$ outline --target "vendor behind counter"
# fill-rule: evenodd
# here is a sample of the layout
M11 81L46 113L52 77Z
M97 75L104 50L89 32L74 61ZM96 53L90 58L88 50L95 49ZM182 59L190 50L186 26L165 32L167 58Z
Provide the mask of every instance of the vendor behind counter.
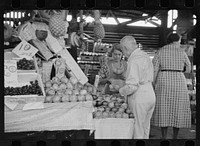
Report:
M102 87L103 85L102 94L109 94L118 93L120 87L122 87L125 83L125 75L127 68L127 62L123 60L122 59L123 54L122 51L120 44L114 44L110 53L111 53L112 58L103 63L100 70L99 71L100 80L99 83L99 87Z

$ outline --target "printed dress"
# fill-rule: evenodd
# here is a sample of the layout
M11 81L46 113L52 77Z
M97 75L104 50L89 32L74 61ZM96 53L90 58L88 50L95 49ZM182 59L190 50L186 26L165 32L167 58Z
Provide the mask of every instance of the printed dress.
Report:
M99 71L100 78L103 79L113 81L113 83L118 84L121 86L122 83L125 83L125 78L127 67L127 62L123 61L120 62L121 65L120 66L118 69L114 67L113 63L115 62L112 60L107 61L106 63L102 64L102 66L100 70ZM110 85L106 84L105 84L103 93L106 94L112 94L112 92L110 92L110 90L108 86Z
M154 68L154 75L158 77L155 80L155 84L156 104L155 109L152 118L152 125L163 127L189 128L190 128L191 124L191 115L190 104L187 86L186 79L183 72L169 71L160 71L163 70L178 70L182 71L183 70L185 65L190 67L190 62L184 50L177 46L172 44L169 44L160 49L155 56L153 60Z

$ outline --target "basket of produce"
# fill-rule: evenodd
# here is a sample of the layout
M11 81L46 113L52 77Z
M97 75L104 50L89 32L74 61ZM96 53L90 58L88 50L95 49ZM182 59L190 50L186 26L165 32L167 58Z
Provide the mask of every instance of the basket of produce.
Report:
M4 59L7 60L16 60L17 62L17 72L20 73L29 73L38 72L38 68L37 63L35 56L32 58L31 59L21 58L12 52L4 52Z
M92 101L93 99L92 93L94 92L94 87L88 83L87 82L84 86L80 83L78 81L75 77L71 77L69 78L65 77L65 76L60 79L59 78L55 76L50 80L45 82L45 89L46 95L45 102L49 103L68 102L77 102Z
M44 89L44 88L40 75L36 73L21 73L19 74L18 75L18 83L14 84L11 86L4 86L4 96L8 101L13 102L20 102L24 103L37 102L44 102L45 97L46 95Z
M130 118L134 118L134 116L130 109L129 110L128 105L125 101L125 98L119 95L119 94L116 94L112 95L101 95L97 97L96 98L93 102L94 108L95 106L95 112L94 110L93 116L95 119L110 118L123 118L127 119Z

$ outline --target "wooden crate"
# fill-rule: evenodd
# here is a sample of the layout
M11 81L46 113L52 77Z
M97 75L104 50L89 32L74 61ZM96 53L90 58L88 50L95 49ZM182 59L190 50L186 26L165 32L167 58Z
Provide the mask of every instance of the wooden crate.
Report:
M40 87L42 91L42 95L41 96L37 95L12 95L14 96L8 95L4 96L5 99L11 102L27 103L36 102L44 102L44 101L46 94L44 88L44 86L42 82L41 77L39 74L35 73L22 73L18 74L18 82L20 83L24 83L37 80Z

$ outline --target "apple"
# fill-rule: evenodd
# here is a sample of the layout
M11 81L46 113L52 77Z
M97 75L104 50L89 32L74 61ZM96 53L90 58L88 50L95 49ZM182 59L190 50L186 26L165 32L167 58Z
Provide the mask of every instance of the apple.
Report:
M71 89L66 89L65 92L65 94L72 95L73 93Z
M102 107L98 107L97 110L103 112L105 109Z
M70 82L74 85L78 83L78 81L76 77L70 77Z
M55 96L48 95L47 97L46 95L45 102L48 103L52 103L53 97Z
M111 109L113 112L117 112L118 110L119 109L115 107Z
M50 80L46 82L45 85L46 88L50 88L52 85L51 81Z
M59 83L60 81L60 79L59 78L55 76L55 77L52 78L52 83Z
M110 102L109 104L108 102L108 107L113 108L114 106L114 102Z
M66 89L67 87L68 86L64 83L62 83L59 85L59 89Z
M61 97L62 102L69 102L70 100L70 96L67 94L63 94L62 99Z
M117 112L116 115L115 113L116 118L122 118L122 113Z
M103 100L105 98L103 96L99 96L98 99L99 100Z
M109 117L109 113L107 112L103 112L102 115L103 118L108 118Z
M114 88L112 84L110 84L109 87L112 91Z
M93 92L93 87L92 86L88 86L87 89L88 92L91 93Z
M73 88L73 86L71 82L69 82L65 85L67 85L67 88L72 90Z
M128 114L132 113L131 112L131 111L128 107L125 112Z
M102 101L98 101L97 99L96 104L97 106L101 106L102 105Z
M109 117L111 118L115 118L115 113L113 112L109 112Z
M113 101L117 100L118 99L114 96L110 99Z
M86 97L86 101L92 101L93 99L92 95L88 94L84 96Z
M73 92L73 94L78 96L79 94L79 90L77 89L75 89L71 92Z
M95 114L95 117L98 118L102 118L102 112L101 111L97 111Z
M127 103L123 103L121 106L122 108L127 109L128 107Z
M53 103L57 103L61 101L61 96L59 95L55 95L53 98Z
M70 101L73 102L77 102L77 96L73 94L70 96Z
M59 89L59 85L56 83L54 83L53 86L52 86L54 90L58 90Z
M66 89L60 89L56 91L58 92L56 93L63 94L66 92Z
M110 102L111 101L109 96L105 96L104 99L105 101Z
M83 95L79 95L78 97L78 101L85 101L85 96Z
M126 110L124 108L119 108L118 112L122 113Z
M107 101L103 101L103 105L106 106L108 105L108 102Z
M67 84L69 80L68 78L64 76L65 77L63 77L59 80L63 83Z
M80 90L84 87L83 86L79 81L76 85L76 88Z
M111 109L108 107L106 107L105 110L107 112L109 112Z
M80 95L86 95L87 94L87 90L82 89L81 91L80 89Z
M132 112L130 115L129 113L129 118L134 118L134 114Z
M128 119L129 118L129 114L123 113L122 118Z
M122 105L118 102L113 103L115 104L115 107L120 107Z
M51 89L49 91L48 89L47 95L51 95L54 96L55 94L55 90Z

